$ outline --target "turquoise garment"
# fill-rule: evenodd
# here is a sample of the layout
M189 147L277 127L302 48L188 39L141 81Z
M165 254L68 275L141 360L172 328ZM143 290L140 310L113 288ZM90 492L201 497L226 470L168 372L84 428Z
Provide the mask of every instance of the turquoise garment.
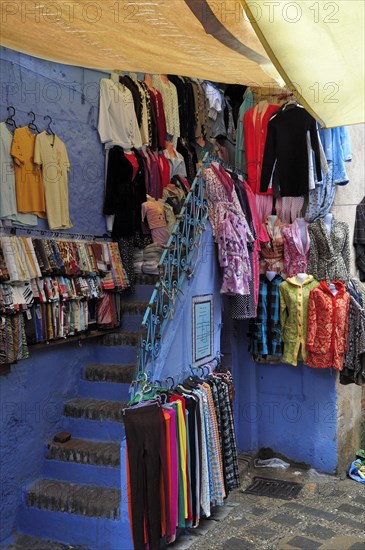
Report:
M352 156L348 128L344 126L330 129L320 129L319 134L328 165L328 173L322 172L322 182L317 182L315 176L315 189L310 190L309 194L307 211L304 218L309 222L313 222L323 217L330 212L334 201L337 185L346 185L349 181L346 169L346 162L352 161Z
M332 181L334 185L343 185L348 184L349 180L346 170L345 163L352 161L352 156L348 128L344 126L328 129L320 129L320 135L321 139L327 161L331 161L333 166Z
M237 123L236 134L235 164L236 167L241 170L246 174L247 174L244 140L243 121L244 115L247 111L253 107L253 95L249 87L245 92L241 106L239 111L239 115Z

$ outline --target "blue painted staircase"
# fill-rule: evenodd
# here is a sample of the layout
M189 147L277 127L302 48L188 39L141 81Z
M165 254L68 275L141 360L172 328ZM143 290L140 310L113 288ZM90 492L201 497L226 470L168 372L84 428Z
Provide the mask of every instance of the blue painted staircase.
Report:
M62 444L51 441L46 445L42 476L25 488L18 516L18 532L45 540L46 547L51 549L53 541L92 550L128 550L132 548L127 510L127 496L123 454L121 467L121 452L125 453L124 430L122 410L128 401L128 388L134 376L139 327L157 278L153 276L140 276L137 280L134 294L125 298L122 307L123 312L121 331L103 336L101 343L107 351L108 361L112 357L115 362L84 365L76 397L65 403L61 430L71 432L72 439Z

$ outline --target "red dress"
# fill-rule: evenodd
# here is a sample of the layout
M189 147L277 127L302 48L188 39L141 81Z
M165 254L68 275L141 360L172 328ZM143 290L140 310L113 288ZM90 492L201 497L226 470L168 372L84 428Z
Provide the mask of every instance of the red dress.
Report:
M338 292L334 297L326 281L321 281L320 285L311 291L309 298L308 309L307 339L306 346L308 352L307 354L306 365L317 368L326 368L331 367L337 370L342 370L348 343L348 323L350 296L346 289L345 285L340 281L334 282Z
M278 105L269 104L266 100L247 111L244 115L244 140L246 152L247 174L248 174L247 181L254 193L266 195L274 193L270 187L265 193L260 193L260 184L263 158L267 133L267 129L268 123L273 113L279 109Z

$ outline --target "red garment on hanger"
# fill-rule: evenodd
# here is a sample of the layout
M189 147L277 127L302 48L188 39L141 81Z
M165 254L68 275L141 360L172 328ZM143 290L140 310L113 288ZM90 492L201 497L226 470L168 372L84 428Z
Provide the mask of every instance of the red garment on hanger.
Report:
M279 105L275 105L267 103L260 112L259 109L259 104L247 111L244 115L244 140L246 153L247 173L248 174L247 181L254 193L259 194L274 194L271 187L265 193L260 193L260 184L263 158L267 133L267 129L268 123L272 115L280 108Z
M170 165L169 161L166 156L162 153L161 152L158 156L159 162L159 166L161 177L162 185L162 189L163 189L170 184Z
M133 169L132 181L134 181L135 178L137 174L139 167L138 161L133 152L125 152L125 155L126 157L132 165Z

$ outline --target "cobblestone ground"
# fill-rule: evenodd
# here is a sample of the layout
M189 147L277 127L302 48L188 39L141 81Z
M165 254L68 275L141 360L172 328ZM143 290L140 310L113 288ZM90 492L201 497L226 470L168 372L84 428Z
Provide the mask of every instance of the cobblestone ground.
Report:
M307 472L293 468L284 471L264 468L246 468L246 475L242 476L242 488L231 493L224 506L215 508L210 519L202 520L199 529L187 529L180 536L177 542L166 548L173 550L361 550L365 550L365 486L349 479L340 479L334 476L319 476L314 472ZM249 486L254 476L280 479L302 483L304 487L295 500L288 501L245 494L242 491ZM7 550L88 550L26 537L21 535L15 543L7 547ZM101 548L97 550L112 550L108 548Z
M203 521L200 528L186 530L176 543L171 546L171 550L293 550L297 549L314 550L365 550L365 486L350 479L341 480L333 476L319 476L314 472L307 472L293 468L284 471L265 468L253 469L243 479L242 488L233 492L229 497L224 507L215 509L210 519ZM242 492L248 486L255 475L262 477L281 479L303 483L304 487L297 497L290 501L250 495Z

